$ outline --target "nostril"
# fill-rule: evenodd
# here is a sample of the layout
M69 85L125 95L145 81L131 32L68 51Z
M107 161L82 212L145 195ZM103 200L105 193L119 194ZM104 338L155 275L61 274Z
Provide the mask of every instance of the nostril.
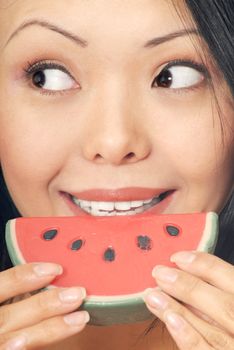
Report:
M125 156L126 161L127 160L129 160L135 157L135 154L133 152L131 152L129 153Z
M94 158L95 161L99 161L103 160L103 158L100 154L96 154Z
M135 159L136 157L134 152L130 152L127 154L122 158L121 159L120 161L130 161ZM106 158L105 160L105 157L98 153L97 153L94 158L94 162L95 161L99 163L105 162Z

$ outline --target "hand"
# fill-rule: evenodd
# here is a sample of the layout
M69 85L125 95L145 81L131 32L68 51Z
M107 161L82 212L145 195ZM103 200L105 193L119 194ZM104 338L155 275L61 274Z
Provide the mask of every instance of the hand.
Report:
M74 312L81 304L85 296L85 289L76 287L68 289L62 288L55 288L41 292L26 299L10 304L4 304L0 309L0 350L40 349L44 349L44 347L68 337L82 330L89 319L89 315L86 311ZM47 263L27 264L15 267L0 273L0 303L2 303L10 298L42 288L49 284L56 276L62 273L62 269L59 265Z
M180 350L234 350L234 267L218 258L209 254L196 252L180 252L172 256L171 261L176 263L179 268L169 268L158 266L152 271L159 287L154 290L145 297L146 304L150 311L154 314L166 324L167 328Z

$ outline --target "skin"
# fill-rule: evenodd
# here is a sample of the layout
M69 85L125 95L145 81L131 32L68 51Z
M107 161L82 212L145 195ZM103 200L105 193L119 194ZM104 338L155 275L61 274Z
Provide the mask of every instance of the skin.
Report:
M189 71L199 80L195 87L174 89L151 87L153 81L167 63L175 59L192 60L202 65L202 56L194 45L195 34L192 39L185 35L158 46L144 48L145 43L155 37L159 37L185 29L168 1L128 1L124 8L121 1L91 1L71 0L68 7L66 1L44 0L37 2L27 0L12 2L2 1L5 8L0 10L0 38L1 54L0 77L0 159L6 182L14 202L23 216L58 216L74 214L60 193L78 192L94 188L115 189L129 187L167 188L175 191L164 213L177 213L203 211L220 211L231 194L233 183L233 136L234 118L228 95L228 89L214 65L209 61L206 67L213 81L223 120L223 134L220 122L220 117L206 75L193 70ZM194 261L184 263L175 261L179 268L170 270L177 274L177 279L162 282L157 272L154 277L163 291L147 297L147 307L165 323L169 332L162 337L161 325L154 330L148 338L138 342L135 349L156 349L168 350L172 348L170 333L180 350L197 349L230 349L234 347L232 310L234 289L231 285L234 275L233 267L217 258L205 254L197 253ZM98 328L84 325L84 313L73 313L73 325L68 325L63 316L74 311L83 300L76 292L81 290L75 286L67 303L61 302L60 289L45 292L28 298L18 303L2 307L0 311L2 325L0 336L0 349L5 349L7 342L23 334L27 349L63 349L92 349L94 342L101 349L128 349L150 323ZM0 296L0 302L17 295L35 290L48 284L61 270L49 263L42 266L40 276L35 275L39 267L34 264L14 268L0 275L0 285L4 286ZM74 79L65 78L72 84L65 94L44 95L25 78L24 71L28 61L50 60L64 66L72 75ZM37 26L29 26L7 41L22 21L38 17L50 21L83 38L88 42L88 46L84 48L54 31ZM183 325L180 329L171 326L169 314L173 311L181 316ZM165 298L165 302L158 303L158 295ZM210 306L207 311L207 294ZM191 30L192 23L186 23Z

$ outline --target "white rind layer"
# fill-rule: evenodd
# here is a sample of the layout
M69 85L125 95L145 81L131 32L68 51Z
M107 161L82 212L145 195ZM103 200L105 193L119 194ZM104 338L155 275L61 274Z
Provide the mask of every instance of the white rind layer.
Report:
M205 226L202 237L199 244L197 248L197 251L212 253L214 252L218 237L218 216L217 214L213 212L209 212L206 216L206 221Z
M10 232L7 234L6 239L7 244L10 257L14 265L25 264L26 264L26 262L23 256L19 247L17 238L16 237L16 227L15 229L16 223L16 219L13 219L12 221L11 219L7 225L9 224ZM15 254L14 256L9 249L9 243L13 249L14 246Z

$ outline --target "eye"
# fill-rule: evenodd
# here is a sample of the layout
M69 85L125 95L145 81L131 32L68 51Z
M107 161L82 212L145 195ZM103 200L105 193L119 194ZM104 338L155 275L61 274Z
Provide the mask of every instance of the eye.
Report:
M156 87L174 89L186 89L194 87L200 85L204 80L207 73L205 67L191 62L185 61L183 62L177 61L175 62L171 62L165 67L162 70L153 81L152 87Z
M62 66L54 63L46 62L39 62L33 65L29 64L28 68L25 70L26 74L28 80L30 80L32 85L37 88L53 92L60 91L69 90L77 87L77 84L69 72Z
M45 69L47 70L42 70L37 72L33 74L32 78L32 82L35 86L39 88L43 88L47 90L52 90L56 91L69 89L73 87L73 82L71 78L68 75L61 71L57 69Z

